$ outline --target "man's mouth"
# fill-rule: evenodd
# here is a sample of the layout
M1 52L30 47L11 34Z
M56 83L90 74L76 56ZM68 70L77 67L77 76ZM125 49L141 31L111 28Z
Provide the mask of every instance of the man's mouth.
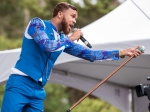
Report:
M70 24L70 27L73 28L75 26L72 24Z
M69 31L71 31L71 29L75 26L71 24L69 26Z

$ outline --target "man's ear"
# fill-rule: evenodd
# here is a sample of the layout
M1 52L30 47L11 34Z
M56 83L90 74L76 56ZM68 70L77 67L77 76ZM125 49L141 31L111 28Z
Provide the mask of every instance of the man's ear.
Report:
M61 19L63 18L63 14L60 10L58 13L58 18Z

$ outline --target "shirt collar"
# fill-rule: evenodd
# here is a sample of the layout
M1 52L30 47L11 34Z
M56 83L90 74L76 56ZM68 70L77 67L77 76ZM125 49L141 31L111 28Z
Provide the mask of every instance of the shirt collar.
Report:
M51 22L49 19L49 22L54 30L58 33L60 34L62 32L58 31L58 30Z

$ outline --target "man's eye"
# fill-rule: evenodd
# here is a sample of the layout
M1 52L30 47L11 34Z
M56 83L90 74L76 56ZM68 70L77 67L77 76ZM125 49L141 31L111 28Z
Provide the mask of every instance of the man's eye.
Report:
M73 16L72 14L72 18L75 18L74 14Z

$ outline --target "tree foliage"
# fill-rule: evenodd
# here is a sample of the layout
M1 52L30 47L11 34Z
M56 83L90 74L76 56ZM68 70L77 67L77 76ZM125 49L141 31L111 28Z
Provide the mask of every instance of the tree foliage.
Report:
M87 98L82 102L80 103L82 104L80 104L71 111L73 112L121 112L121 111L112 106L106 102L102 100L98 99Z
M10 39L3 37L5 36L0 36L0 51L3 50L13 49L21 47L22 43L20 42L22 42L22 38L16 39L12 38L8 38Z
M96 0L98 1L94 4L91 3L91 0L83 0L84 5L82 6L78 3L76 3L72 0L1 0L0 7L0 35L2 35L8 38L21 38L26 27L30 19L34 17L39 17L43 19L47 19L47 20L51 19L54 6L58 3L64 1L65 1L74 5L78 8L79 16L77 20L77 22L76 27L81 28L85 26L103 16L119 5L117 1L115 0Z
M67 87L58 85L59 84L54 84L48 83L45 87L46 93L47 95L45 101L45 112L65 112L68 107L69 109L70 104L69 106L68 95L66 92L65 93Z

